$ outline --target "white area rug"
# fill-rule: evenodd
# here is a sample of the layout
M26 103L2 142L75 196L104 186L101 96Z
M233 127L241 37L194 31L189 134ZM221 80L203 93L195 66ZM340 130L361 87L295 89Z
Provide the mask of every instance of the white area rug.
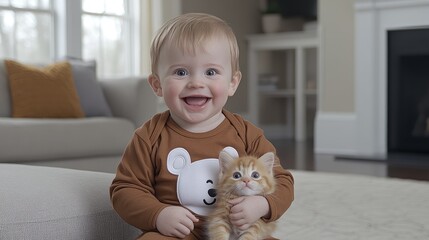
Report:
M280 239L295 240L330 240L334 239L343 240L392 240L396 239L407 240L429 240L429 182L386 178L380 178L356 175L335 174L314 172L292 171L295 179L295 199L291 207L279 220L277 232L273 235Z

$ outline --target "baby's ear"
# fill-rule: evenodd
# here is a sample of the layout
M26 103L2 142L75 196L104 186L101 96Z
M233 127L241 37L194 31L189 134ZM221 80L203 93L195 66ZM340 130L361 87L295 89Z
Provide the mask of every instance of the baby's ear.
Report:
M273 167L275 158L275 154L272 152L268 152L266 153L258 159L261 161L262 161L265 167L269 173L270 174L272 174Z
M159 78L158 76L154 74L150 74L148 77L148 82L154 92L157 96L161 97L163 96L161 83Z
M228 95L231 96L233 96L237 89L240 83L242 77L242 73L239 71L238 71L234 73L232 77L228 91Z

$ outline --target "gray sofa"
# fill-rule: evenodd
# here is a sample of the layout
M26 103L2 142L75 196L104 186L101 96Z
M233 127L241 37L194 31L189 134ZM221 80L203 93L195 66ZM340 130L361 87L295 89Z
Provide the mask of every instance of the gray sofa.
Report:
M89 66L81 63L72 64L79 72L74 72L76 80L82 80L84 84L92 83L94 87L101 88L100 93L107 103L110 111L109 116L93 116L71 119L11 118L11 99L6 69L2 59L0 65L0 163L17 163L58 167L108 172L114 173L123 152L135 129L157 112L158 101L144 78L130 78L99 81L95 80L91 83L91 77L95 79L95 66L90 64ZM90 104L95 103L96 92L87 92L80 96L82 100L86 100ZM83 86L83 91L88 91L88 86Z
M12 118L10 87L4 62L0 59L0 235L0 239L17 240L62 239L66 240L115 239L135 239L141 232L121 220L111 206L109 198L109 187L124 149L135 129L157 112L158 101L144 78L132 78L97 81L94 64L80 63L72 63L74 78L77 88L81 102L85 101L85 118L56 119L52 118ZM100 107L100 98L106 106L101 111L109 110L106 114L95 111Z
M140 234L139 230L125 223L116 213L111 206L109 198L109 187L115 174L70 169L19 164L8 164L0 163L0 240L55 240L59 239L66 240L90 240L107 239L116 240L134 239Z

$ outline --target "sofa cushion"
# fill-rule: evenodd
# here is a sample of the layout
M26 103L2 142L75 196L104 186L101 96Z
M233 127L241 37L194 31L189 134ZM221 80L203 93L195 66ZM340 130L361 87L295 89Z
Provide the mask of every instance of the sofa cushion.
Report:
M22 118L68 118L83 117L84 114L81 108L73 79L72 71L70 63L66 62L60 62L49 65L42 69L26 65L10 60L5 60L5 64L8 75L12 102L12 116Z
M108 156L114 155L119 156L122 154L134 131L135 127L131 121L122 118L104 117L95 117L93 118L65 119L52 119L0 118L0 136L4 136L0 142L0 162L46 161L51 160Z
M108 189L114 176L113 174L48 167L41 167L13 164L0 164L0 217L0 239L80 239L92 240L101 239L134 239L138 236L140 231L125 223L115 212L111 206Z
M96 70L96 61L82 61L74 59L67 59L70 63L72 67L73 77L74 81L80 101L81 106L84 112L86 117L103 116L112 116L111 111L103 94L102 89L97 79Z

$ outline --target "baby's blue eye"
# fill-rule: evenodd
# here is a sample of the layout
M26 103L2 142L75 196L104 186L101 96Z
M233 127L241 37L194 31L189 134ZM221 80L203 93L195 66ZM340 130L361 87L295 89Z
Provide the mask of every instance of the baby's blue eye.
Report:
M175 74L179 76L184 76L188 75L188 72L184 69L179 69L175 71Z
M210 69L206 71L206 75L211 76L213 76L217 74L216 70L212 69Z
M255 179L258 179L260 176L259 172L255 171L253 173L252 171L251 177Z
M242 178L240 177L242 176L240 172L234 172L233 174L233 178L236 179Z

